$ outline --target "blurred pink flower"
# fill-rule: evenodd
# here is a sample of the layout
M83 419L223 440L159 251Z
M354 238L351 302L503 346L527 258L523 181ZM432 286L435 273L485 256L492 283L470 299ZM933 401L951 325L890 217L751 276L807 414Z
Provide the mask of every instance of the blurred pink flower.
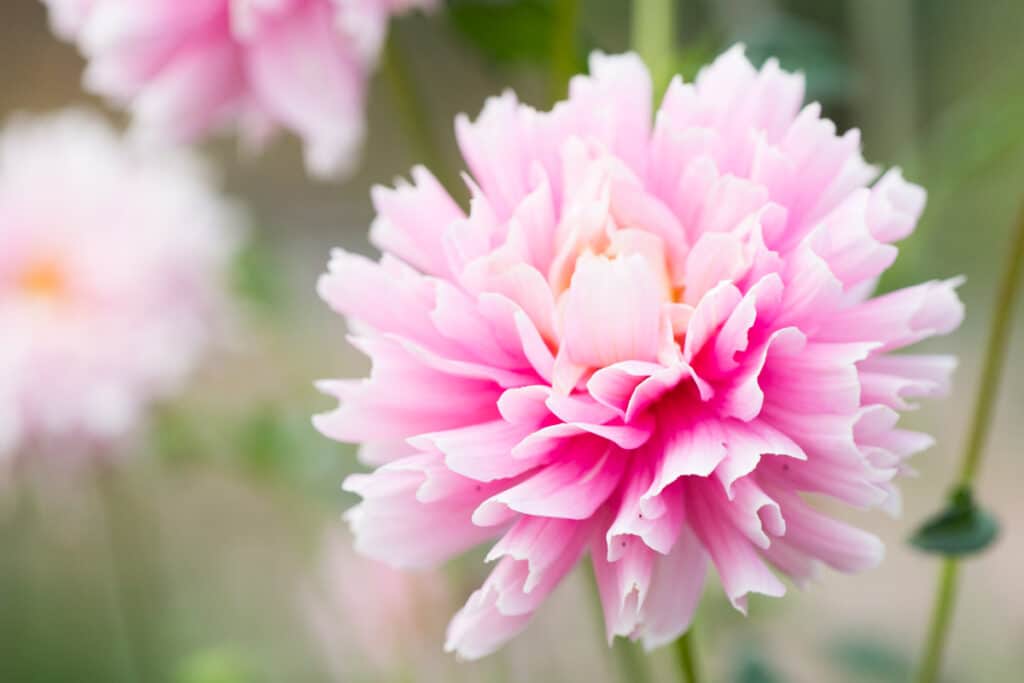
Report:
M258 143L278 127L293 131L304 139L307 167L320 177L352 170L364 132L364 109L368 79L374 67L391 15L414 6L430 6L434 0L46 0L55 32L77 44L89 62L84 79L87 88L131 108L138 130L152 138L190 141L214 128L236 123L250 142Z
M803 107L804 80L770 61L757 71L736 47L702 71L693 85L674 80L652 122L650 78L636 55L591 57L591 76L572 79L570 97L545 114L520 104L510 92L488 102L476 122L457 120L457 140L472 173L470 211L466 216L425 169L413 169L414 184L372 194L378 215L370 236L385 254L379 262L337 250L318 286L322 298L351 321L352 342L373 360L369 379L323 383L342 405L314 422L328 437L362 444L361 457L377 471L350 477L344 486L364 498L348 515L361 551L399 566L427 566L500 535L488 557L497 567L450 625L447 648L469 659L488 654L524 628L533 613L581 557L590 553L600 590L609 638L620 634L658 647L687 630L711 564L734 607L745 612L748 593L783 596L781 574L803 584L821 563L852 573L878 564L884 551L878 538L836 520L805 502L803 493L819 494L860 508L900 506L893 482L909 456L931 445L929 436L897 428L898 413L914 398L943 394L955 362L950 356L891 354L930 335L951 332L963 318L955 280L934 281L872 298L876 279L897 257L894 243L913 231L926 195L894 170L881 176L861 158L856 129L839 137L816 103Z
M129 431L146 403L173 390L196 362L223 294L221 278L236 239L236 213L211 192L208 172L196 159L182 152L143 158L98 117L77 110L37 119L15 119L0 136L0 456L43 451L65 459L104 446Z
M319 570L315 579L302 593L302 605L312 631L336 680L348 681L374 670L379 673L398 673L413 667L420 672L431 663L424 655L426 650L426 632L433 625L444 627L439 617L448 604L444 576L435 572L411 574L356 555L351 547L349 534L333 531L325 536Z

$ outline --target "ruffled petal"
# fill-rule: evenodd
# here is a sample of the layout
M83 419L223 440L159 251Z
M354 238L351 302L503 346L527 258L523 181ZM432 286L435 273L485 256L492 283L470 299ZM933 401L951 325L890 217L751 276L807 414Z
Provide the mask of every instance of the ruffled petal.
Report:
M453 618L448 628L445 650L456 653L461 659L477 659L491 653L526 627L534 612L576 563L585 549L591 530L591 524L533 518L524 518L512 528L490 554L489 559L502 558L482 587L471 595L467 603Z
M370 557L402 567L426 567L433 566L496 535L501 528L476 526L471 519L473 510L480 502L506 486L509 482L482 483L452 474L447 477L443 496L429 495L431 481L427 465L437 461L423 460L419 455L382 466L372 474L351 475L344 483L345 490L359 494L364 499L345 514L356 540L355 544L358 551Z

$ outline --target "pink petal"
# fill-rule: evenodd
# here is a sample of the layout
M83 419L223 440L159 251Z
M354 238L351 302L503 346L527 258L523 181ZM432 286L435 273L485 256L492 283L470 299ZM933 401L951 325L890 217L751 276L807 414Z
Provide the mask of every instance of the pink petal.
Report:
M871 197L868 213L868 219L871 231L875 238L883 242L891 243L905 238L912 232L924 209L926 198L924 189L904 179L900 170L896 168L889 171L879 179L871 189Z
M357 550L365 555L397 566L412 567L426 567L433 566L496 535L501 529L477 526L471 521L472 511L482 501L508 483L484 484L465 478L447 498L426 502L419 500L419 492L428 479L423 472L403 467L403 461L398 461L367 475L350 475L343 488L363 496L363 501L348 511L346 517L355 537Z
M633 637L642 627L644 609L657 554L635 538L629 537L618 541L623 547L614 562L607 561L610 551L603 543L595 543L591 553L595 576L605 616L606 632L609 643L617 636Z
M645 616L643 626L643 641L646 649L650 650L673 642L689 628L703 591L708 561L707 553L689 527L684 526L678 539L667 556L656 558L652 577L645 602Z
M435 450L443 455L445 463L452 471L462 476L485 482L517 476L533 468L538 463L530 459L511 457L512 449L529 433L527 428L499 420L454 429L415 436L409 440L412 445L422 450Z
M850 526L814 510L793 495L773 492L779 499L786 522L785 540L788 545L822 561L835 569L846 572L859 572L874 568L880 563L884 555L884 546L876 536Z
M496 402L501 390L491 382L448 374L425 365L401 345L392 340L375 337L359 339L358 344L374 359L370 379L342 385L345 389L340 407L334 411L316 416L313 423L322 433L337 440L357 442L387 439L400 440L423 433L488 421L496 417ZM402 386L401 395L394 391L395 386ZM446 395L446 401L437 401L438 395Z
M963 280L954 279L945 281L935 281L893 292L826 317L818 338L829 341L846 341L870 329L870 338L882 343L880 350L886 351L901 348L936 334L946 334L957 328L962 321L964 313L963 305L954 290Z
M377 216L371 227L370 237L374 244L383 251L391 253L428 274L446 276L450 273L442 242L443 233L450 224L466 217L431 173L423 166L415 166L412 171L413 184L407 184L400 181L395 190L377 185L370 192Z
M336 249L332 252L328 272L320 277L317 286L318 295L336 311L365 323L382 332L393 332L436 349L454 352L458 347L440 335L431 317L431 310L435 307L437 298L435 286L427 279L392 257L386 257L378 264L362 256Z
M618 485L625 466L625 458L620 451L599 441L589 442L577 439L574 443L572 452L564 451L562 460L548 465L522 483L506 490L483 502L472 515L474 523L485 526L501 524L516 513L529 515L579 520L587 519L598 509Z
M642 255L634 255L612 261L599 257L581 258L562 304L563 326L563 343L571 360L579 364L600 367L624 360L653 360L657 357L661 294L658 284Z
M307 3L302 11L291 12L274 22L273 27L262 32L259 40L250 44L246 55L248 80L261 104L277 118L304 138L307 165L311 172L325 176L345 171L354 160L354 151L361 142L364 134L363 108L365 95L365 70L346 43L337 39L333 10L329 4Z
M504 556L482 587L471 595L465 606L455 615L448 628L445 650L456 653L461 659L476 659L491 653L526 627L534 612L577 562L589 539L591 526L585 523L570 523L552 520L524 520L513 528L492 553L492 557Z
M717 570L726 593L733 607L746 614L748 593L759 593L774 597L780 597L785 594L785 587L768 568L743 533L735 527L709 493L701 488L694 486L688 489L686 498L688 518L696 534L706 548Z
M611 56L596 52L589 57L590 77L574 77L570 83L570 102L577 125L587 130L589 134L599 140L618 157L626 161L636 174L643 177L646 167L646 154L650 132L652 97L652 86L647 68L635 54Z
M690 368L684 364L677 364L666 368L659 364L640 361L623 361L602 368L591 376L586 385L588 393L601 403L617 411L626 422L630 422L637 416L690 375Z
M914 407L904 399L915 397L935 397L948 395L951 375L957 364L955 357L936 355L885 354L871 357L858 364L863 403L880 403L896 409L904 410Z

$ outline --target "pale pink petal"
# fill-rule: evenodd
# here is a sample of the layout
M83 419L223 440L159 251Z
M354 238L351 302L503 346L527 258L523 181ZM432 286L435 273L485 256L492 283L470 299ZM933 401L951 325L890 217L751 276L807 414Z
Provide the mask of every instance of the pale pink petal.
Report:
M250 43L246 58L248 78L256 97L269 112L286 126L298 132L306 142L305 152L307 166L312 173L323 176L347 172L355 159L355 149L364 136L363 112L365 88L363 67L349 46L338 40L334 20L334 10L329 4L307 3L307 9L295 12L275 23L272 30L262 31L259 41Z
M656 559L645 605L646 611L643 626L643 644L649 650L671 643L689 628L703 592L708 562L707 552L689 527L684 526L681 534L668 555Z
M308 171L323 177L353 170L363 136L366 91L392 15L417 2L309 0L148 0L140 3L121 0L47 0L55 32L78 45L87 61L84 80L88 88L132 112L134 129L147 141L192 141L230 125L240 132L243 144L259 147L276 129L285 128L303 138Z
M461 659L476 659L489 654L525 628L534 612L576 563L584 550L590 534L591 524L556 520L524 519L512 529L493 551L491 558L502 557L501 561L479 590L472 595L465 606L455 615L448 628L445 650L456 653Z
M852 340L859 330L871 330L871 338L881 343L879 350L887 351L901 348L936 334L946 334L957 328L962 321L964 313L963 305L954 290L963 280L955 279L944 281L935 281L896 291L870 300L846 310L835 312L825 317L817 338L828 341L843 341Z
M688 519L696 534L708 552L716 568L727 596L734 607L746 614L748 593L758 593L778 598L785 594L785 587L766 565L750 542L721 509L722 505L718 498L704 487L692 486L686 492Z
M452 222L465 218L463 213L431 173L421 165L412 169L413 183L408 185L403 183L394 189L377 186L370 192L377 215L371 227L370 238L381 250L395 255L428 274L444 276L449 274L447 259L443 250L442 237L445 230Z
M337 249L332 252L327 273L321 276L317 284L318 295L337 312L366 324L380 332L395 333L436 349L451 351L457 348L439 333L430 314L437 304L436 289L429 280L392 257L386 257L379 264L365 257Z
M374 364L370 379L344 385L345 392L339 396L341 404L335 411L316 416L313 421L318 430L334 439L356 442L367 440L400 439L442 429L448 429L495 419L497 411L495 405L501 389L489 382L450 374L424 365L398 343L383 338L361 339L358 344L373 358ZM446 395L446 401L437 401L437 395ZM401 394L394 391L396 386L403 386Z
M579 264L562 304L563 324L563 342L571 359L578 364L600 367L624 360L654 360L658 350L657 345L660 316L660 299L659 286L642 256L635 255L611 261L600 257L584 258Z
M634 637L643 622L643 612L654 569L657 554L633 536L616 540L621 546L615 561L608 561L611 550L606 548L604 543L595 543L591 555L596 580L604 612L607 636L609 643L617 636Z
M891 170L882 176L871 189L871 198L868 210L868 219L871 231L875 238L883 242L894 242L905 238L912 232L924 209L926 198L926 193L923 188L905 180L899 168Z
M478 503L508 483L486 484L463 478L460 486L446 498L429 502L420 501L418 495L428 478L423 472L401 467L404 461L396 461L368 475L352 475L345 481L344 488L363 497L361 502L346 513L346 518L356 538L356 548L363 554L397 566L412 567L434 566L454 555L495 536L501 528L476 526L471 520L472 512Z
M867 281L873 281L896 260L897 250L894 246L881 243L871 234L868 217L869 191L862 189L851 194L843 203L824 218L807 238L807 242L816 253L826 261L832 274L848 288Z
M654 478L650 464L643 463L639 458L634 460L623 490L616 515L606 534L606 539L608 550L607 559L610 563L617 561L626 547L625 541L632 536L639 537L647 547L661 554L668 554L678 538L683 525L682 486L677 483L670 485L655 495L647 495Z
M835 569L846 572L859 572L876 567L884 557L884 546L877 537L843 523L813 509L794 495L772 492L779 498L782 508L782 514L786 521L785 538L786 544L822 561Z
M528 428L498 420L491 422L475 424L457 429L416 436L410 439L411 444L423 450L435 449L444 456L446 465L455 473L480 481L490 481L512 477L527 471L537 465L535 461L523 458L515 459L510 457L513 448L529 433Z
M651 123L652 87L648 70L635 54L610 56L595 52L589 59L590 77L574 77L570 83L570 101L576 122L588 134L603 142L606 147L626 163L640 176L644 176Z
M881 403L896 409L905 410L914 407L904 399L920 397L937 397L949 394L950 378L957 365L957 359L952 356L935 355L886 354L873 356L859 363L858 367L863 403Z

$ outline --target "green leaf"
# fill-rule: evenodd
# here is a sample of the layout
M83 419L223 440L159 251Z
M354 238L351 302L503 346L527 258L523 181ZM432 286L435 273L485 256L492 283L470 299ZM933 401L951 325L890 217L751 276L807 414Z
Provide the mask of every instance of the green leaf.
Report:
M950 556L961 556L980 552L989 546L998 536L999 526L995 518L977 505L969 488L962 487L953 492L947 507L927 520L909 540L912 545L926 552Z
M492 61L504 64L546 64L552 53L554 9L552 0L448 0L448 15L455 29L468 41Z

